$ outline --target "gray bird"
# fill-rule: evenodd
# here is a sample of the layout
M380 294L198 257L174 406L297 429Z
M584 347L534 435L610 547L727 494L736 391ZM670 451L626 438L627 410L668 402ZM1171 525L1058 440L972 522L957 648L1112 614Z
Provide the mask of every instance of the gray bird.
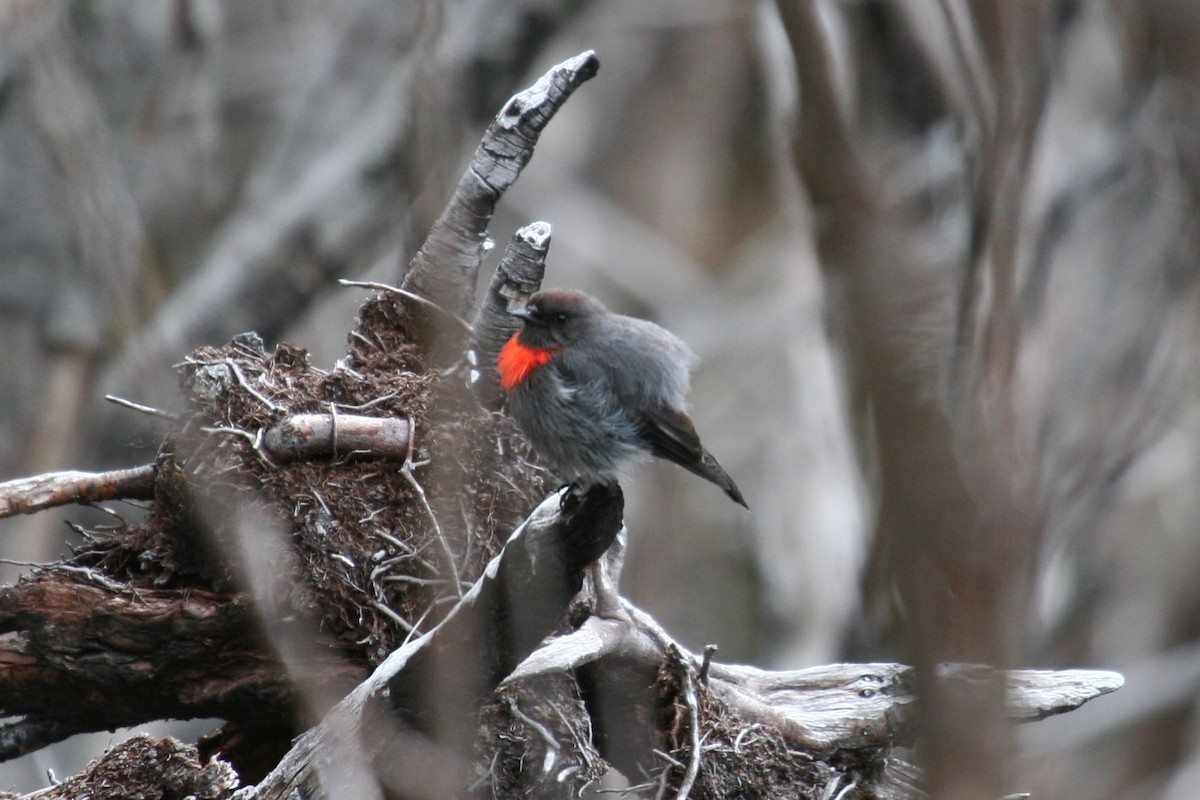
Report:
M737 503L749 508L736 484L702 444L686 411L691 369L698 360L684 342L658 324L613 313L595 298L577 290L555 289L534 293L524 308L511 312L523 320L523 329L511 337L499 354L497 368L508 411L542 458L559 476L569 481L598 482L614 481L628 466L653 456L671 461L718 486Z

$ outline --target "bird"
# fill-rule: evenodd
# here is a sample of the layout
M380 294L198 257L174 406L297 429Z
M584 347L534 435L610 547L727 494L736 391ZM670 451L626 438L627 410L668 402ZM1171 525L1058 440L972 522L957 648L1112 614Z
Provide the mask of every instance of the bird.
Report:
M574 289L548 289L531 294L525 305L508 311L523 323L498 353L496 368L507 411L546 465L568 482L585 484L615 481L632 465L656 457L672 462L718 486L735 502L749 509L740 489L716 459L703 445L687 412L690 372L699 360L683 340L653 322L611 312L595 297Z

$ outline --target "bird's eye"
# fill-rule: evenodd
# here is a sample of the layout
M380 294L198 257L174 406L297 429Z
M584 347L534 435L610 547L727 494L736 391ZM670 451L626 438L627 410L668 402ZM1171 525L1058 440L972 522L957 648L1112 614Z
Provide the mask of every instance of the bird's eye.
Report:
M556 322L560 323L565 323L568 319L568 314L560 312L555 314L555 318Z

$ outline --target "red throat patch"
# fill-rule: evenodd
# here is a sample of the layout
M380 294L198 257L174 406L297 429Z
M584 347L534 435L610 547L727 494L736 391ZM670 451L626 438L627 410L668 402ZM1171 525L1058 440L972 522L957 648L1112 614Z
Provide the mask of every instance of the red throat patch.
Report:
M544 365L561 352L561 348L549 349L531 348L520 342L519 334L514 334L500 351L497 362L497 371L500 377L500 389L510 391L527 379L534 370Z

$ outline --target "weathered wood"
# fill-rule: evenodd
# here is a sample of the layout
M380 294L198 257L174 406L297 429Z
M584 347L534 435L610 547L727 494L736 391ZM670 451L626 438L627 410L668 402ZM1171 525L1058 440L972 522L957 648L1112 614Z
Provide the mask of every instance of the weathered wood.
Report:
M914 744L915 675L912 667L895 663L836 664L791 671L768 671L756 667L710 663L707 691L737 717L743 730L765 725L779 732L789 745L826 758L857 751L857 759L872 764L882 797L913 797L915 766L882 757L892 747ZM635 719L651 718L656 695L645 688L674 656L699 666L700 658L679 646L649 615L624 601L622 619L588 618L577 630L549 641L523 661L503 683L510 684L559 671L576 670L585 686L601 752L623 771L648 768L649 743ZM1018 721L1033 721L1069 711L1124 684L1118 673L1092 670L1017 670L1006 673L1008 715ZM950 691L969 695L998 678L995 670L983 665L948 664L938 672ZM601 701L619 708L597 708ZM886 774L895 767L897 775Z
M402 462L412 449L411 426L408 420L352 414L299 414L289 417L265 432L262 443L265 450L272 459L280 463L306 457L327 456L335 459L350 456L365 456L375 458L389 458Z
M337 458L355 455L403 460L412 447L409 420L331 413L327 414L299 414L288 417L263 433L261 444L265 453L275 462L284 463L302 458L321 457ZM114 500L148 500L153 498L156 467L152 463L127 469L102 472L62 471L0 483L0 518L76 503L84 504Z
M239 791L238 798L282 798L297 790L305 797L440 797L457 791L469 767L476 712L495 690L559 671L577 672L600 754L621 769L653 768L652 751L665 735L657 709L676 691L698 725L736 725L735 731L770 731L813 764L825 763L824 787L850 785L848 768L872 776L859 786L892 800L921 797L919 771L886 755L891 746L912 743L913 669L899 664L841 664L784 672L711 662L705 682L693 673L700 658L679 647L651 617L623 600L620 618L588 617L577 630L538 646L558 625L583 584L585 568L615 542L622 526L619 488L599 485L583 493L565 490L548 498L516 533L463 600L437 628L396 651L296 745L259 785ZM0 630L19 632L0 647L0 695L28 699L7 709L23 716L0 735L0 755L17 755L74 732L168 716L214 716L254 722L295 702L277 664L268 664L250 640L249 602L203 592L132 591L96 573L79 570L44 575L0 594ZM1009 672L1009 711L1014 718L1032 720L1069 710L1122 685L1116 673L1073 670ZM673 747L683 780L711 792L715 766L685 745L690 736ZM967 693L996 673L980 665L946 665L942 678ZM664 669L687 677L678 687L660 683ZM719 734L703 733L706 746L720 749ZM278 707L263 708L263 697L275 697Z
M562 621L568 604L582 586L584 568L604 553L620 531L623 502L617 485L596 486L583 493L559 492L547 498L513 536L459 604L434 630L400 648L335 708L322 724L304 735L274 771L256 787L238 793L240 800L287 798L298 788L305 798L382 796L373 776L386 783L389 797L443 797L460 784L475 726L473 712L520 660ZM433 773L428 769L428 757L441 766ZM353 784L356 794L343 794Z
M495 271L486 296L472 325L474 350L477 359L472 383L477 399L485 408L500 409L501 395L494 367L501 348L520 327L520 321L508 313L510 309L522 304L541 287L545 269L545 261L551 238L551 226L544 222L535 222L518 230L514 235Z
M730 703L755 708L758 702L766 705L772 718L783 725L807 746L823 751L877 744L912 745L914 731L911 711L916 701L913 667L891 663L861 664L836 664L793 671L773 672L747 666L712 664L714 691L720 691L723 685L731 687ZM1006 673L1009 717L1023 721L1035 721L1051 714L1063 713L1121 687L1124 679L1115 672L1086 670L1045 671L1037 670L1016 670ZM970 692L978 682L993 680L996 671L984 665L944 665L939 674L956 691Z
M187 591L132 589L87 569L62 566L37 573L24 583L0 589L0 632L10 634L0 638L0 694L5 714L17 718L0 729L0 760L22 755L77 733L104 730L168 718L219 718L259 725L271 719L285 724L298 702L290 679L258 635L256 610L251 599L192 588ZM344 661L332 656L327 662L308 663L310 678L352 684L361 674Z
M443 213L433 225L423 245L410 264L402 286L455 314L466 315L473 312L475 287L486 244L486 230L498 201L528 163L542 130L580 85L595 75L600 63L592 51L586 51L553 67L532 86L512 97L489 126ZM420 314L416 340L427 349L457 355L462 348L449 346L451 342L461 343L435 314ZM450 341L437 345L433 344L445 336Z
M44 509L75 503L89 503L120 499L148 499L152 498L155 473L154 465L144 465L127 469L96 473L79 471L54 472L32 477L12 480L0 484L0 518L20 514L33 513Z

